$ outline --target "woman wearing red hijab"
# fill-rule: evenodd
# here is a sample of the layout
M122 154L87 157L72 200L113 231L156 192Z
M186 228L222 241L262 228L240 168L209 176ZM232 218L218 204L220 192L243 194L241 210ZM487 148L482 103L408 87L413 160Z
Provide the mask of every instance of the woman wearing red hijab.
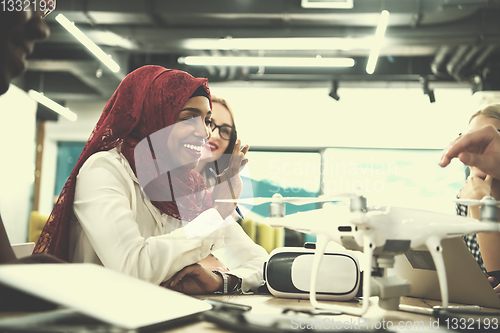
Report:
M262 284L262 266L267 257L267 252L252 242L230 216L234 209L234 204L213 203L215 199L238 198L241 191L241 180L238 174L239 169L245 162L246 147L240 152L241 142L236 143L231 165L212 194L199 174L191 170L197 165L203 146L210 137L211 105L207 80L193 77L185 72L154 66L144 66L129 74L122 82L106 106L83 151L63 189L35 248L35 253L46 252L71 262L92 262L158 284L188 293L225 292L240 288L245 291L255 289ZM231 263L226 263L231 269L230 273L213 272L198 263L215 250L223 247L232 252L245 253L244 258L232 258Z

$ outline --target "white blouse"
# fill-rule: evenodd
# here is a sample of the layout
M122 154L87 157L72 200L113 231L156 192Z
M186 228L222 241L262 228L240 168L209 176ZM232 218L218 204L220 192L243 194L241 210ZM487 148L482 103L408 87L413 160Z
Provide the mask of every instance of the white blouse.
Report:
M137 179L125 157L116 148L109 151L95 153L84 163L77 177L74 202L74 215L70 224L70 261L77 263L85 262L98 264L132 276L158 284L167 280L184 267L200 261L212 253L221 259L231 271L231 274L242 278L242 291L255 290L263 283L262 271L268 256L267 252L250 239L232 217L223 220L218 211L212 208L204 212L183 227L181 221L162 213L147 197L143 196ZM199 230L205 230L207 225L219 225L218 229L214 228L200 236Z

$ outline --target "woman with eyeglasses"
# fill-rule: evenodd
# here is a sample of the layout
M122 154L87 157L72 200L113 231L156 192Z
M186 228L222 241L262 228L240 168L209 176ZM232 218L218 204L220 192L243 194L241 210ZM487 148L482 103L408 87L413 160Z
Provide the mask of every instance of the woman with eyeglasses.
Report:
M470 251L484 272L493 272L500 271L500 233L479 233L464 236L464 239ZM459 199L471 199L480 200L485 196L491 196L500 201L500 180L495 178L479 169L475 167L469 167L470 171L466 181L458 195ZM469 123L469 131L475 131L488 125L492 126L500 131L500 104L494 104L478 111L471 116ZM478 220L480 219L479 206L468 206L457 204L457 214L464 216L469 216ZM495 286L499 283L489 276L490 283ZM500 287L495 287L495 289L500 298Z
M212 95L212 123L211 125L212 135L207 145L204 146L201 160L195 170L199 172L205 179L210 188L216 184L216 179L213 173L220 174L229 166L229 159L233 150L237 138L237 134L234 119L234 114L231 108L225 99L217 97Z
M234 119L234 113L226 100L222 98L212 95L212 121L211 125L212 135L208 142L203 149L202 156L198 165L194 170L201 174L209 187L215 187L217 180L216 175L221 174L229 166L229 160L237 139L237 134ZM204 266L213 269L228 271L227 266L216 257L221 254L217 253L215 257L212 253L199 263ZM236 221L239 216L234 211L232 215ZM266 255L263 251L261 255Z

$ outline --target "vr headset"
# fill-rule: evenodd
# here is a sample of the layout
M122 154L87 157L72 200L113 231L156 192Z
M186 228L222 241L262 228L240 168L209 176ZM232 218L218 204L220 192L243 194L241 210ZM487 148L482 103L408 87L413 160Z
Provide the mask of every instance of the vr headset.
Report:
M305 244L310 248L292 247L286 247L278 248L272 251L268 260L264 265L264 278L267 287L271 294L277 297L286 298L290 298L309 299L312 266L314 255L314 245ZM361 293L361 276L359 263L355 254L350 252L337 252L325 252L321 262L317 281L316 294L316 298L322 300L327 300L346 301L358 296L358 292Z

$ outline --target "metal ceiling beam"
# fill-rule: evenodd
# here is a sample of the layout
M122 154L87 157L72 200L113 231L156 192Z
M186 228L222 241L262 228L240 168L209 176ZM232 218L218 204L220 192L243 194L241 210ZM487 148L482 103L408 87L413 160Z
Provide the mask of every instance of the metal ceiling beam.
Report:
M344 37L356 38L372 36L374 32L373 28L349 26L339 27L330 27L318 26L302 27L298 26L290 27L274 26L270 24L264 28L246 27L224 27L209 25L198 28L192 26L188 28L171 26L167 28L163 28L150 25L142 26L107 26L108 30L113 32L120 36L132 39L138 45L138 49L148 52L164 53L165 52L186 50L185 39L192 38L224 38L229 36L233 38L273 38L296 37ZM480 11L470 17L465 21L447 23L438 26L402 27L390 27L386 33L387 45L433 45L475 43L479 41L500 43L499 33L500 29L500 8ZM78 43L57 24L51 24L52 34L48 43ZM92 38L92 34L96 29L89 26L80 28ZM94 40L99 44L99 40Z
M250 22L268 24L270 20L277 21L287 25L294 21L301 22L320 23L330 25L344 25L375 26L381 11L385 9L391 12L391 24L399 24L410 25L414 20L414 15L421 15L420 24L432 24L455 20L468 16L479 8L491 7L496 1L483 1L471 0L467 1L433 0L404 1L398 0L355 0L353 9L324 9L302 8L299 0L221 0L215 1L193 0L148 0L144 1L128 0L68 0L58 3L57 10L73 17L76 22L86 22L90 20L97 24L120 24L135 25L152 24L159 23L151 19L151 15L161 17L164 24L169 25L175 23L190 26L210 20L216 21L220 26L228 22L232 24L246 24ZM193 21L188 18L197 19Z
M212 68L200 66L184 66L177 63L175 58L164 56L150 56L147 62L144 55L137 55L131 58L131 70L141 66L146 62L153 63L169 68L175 68L187 71L193 75L199 77L207 77L211 83L232 80L251 81L276 79L277 81L286 80L303 80L304 77L312 78L316 77L318 81L324 80L325 76L330 78L335 77L341 77L346 80L371 81L385 80L390 81L416 81L423 76L429 77L431 81L435 80L430 68L433 57L380 57L375 74L376 75L368 75L365 70L366 64L366 58L360 57L354 58L356 62L354 67L350 68L304 68L270 67L261 68L255 67L239 67L233 68L230 76L226 73L229 73L229 67L222 67ZM450 76L441 80L452 82L454 81Z
M113 53L113 58L119 62L122 71L116 75L104 69L100 78L96 74L101 65L79 43L54 21L55 15L50 15L46 18L52 29L51 38L37 46L30 62L29 74L47 77L45 86L47 93L55 97L109 98L121 80L129 71L145 64L158 64L173 68L185 69L196 76L208 76L212 82L232 80L271 81L294 80L298 82L329 81L335 75L345 82L368 84L377 84L383 80L391 82L414 82L423 75L437 82L456 84L451 76L436 78L431 71L431 63L440 48L447 45L450 53L462 45L478 49L478 53L471 53L461 60L460 73L476 72L496 59L500 44L500 0L355 0L353 10L301 8L301 0L142 0L66 0L58 2L56 13L63 13L108 53ZM343 56L354 57L358 63L354 68L345 70L316 70L269 68L259 72L254 68L201 68L183 67L176 63L179 56L221 52L238 53L233 50L218 50L216 46L196 50L186 46L186 39L195 38L219 39L228 37L237 38L324 37L359 38L373 35L380 13L384 8L391 12L390 23L375 75L367 75L364 71L368 47L348 51L328 50L265 51L265 56ZM98 38L103 29L133 41L136 45L129 48L106 44L105 38ZM445 66L449 58L448 54L436 65ZM259 51L240 51L245 54L256 55ZM33 77L30 84L36 84L37 79Z
M95 73L103 67L95 61L77 60L29 60L29 70L33 72L51 73L70 73L82 83L86 85L91 91L86 91L87 95L94 91L94 98L101 98L105 99L110 97L121 81L114 73L102 71L102 76L98 77ZM86 90L81 87L74 85L74 90L71 90L64 81L59 83L64 86L64 90L66 94L77 94ZM62 86L54 86L53 89L49 89L46 93L49 95L57 91L61 91ZM70 91L65 91L66 89L70 89ZM50 75L45 76L49 77Z

